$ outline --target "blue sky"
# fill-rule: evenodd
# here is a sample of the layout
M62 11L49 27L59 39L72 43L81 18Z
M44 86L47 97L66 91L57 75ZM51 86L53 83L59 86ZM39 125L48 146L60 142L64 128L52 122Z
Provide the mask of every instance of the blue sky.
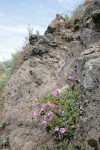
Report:
M11 55L11 53L15 52L17 48L18 49L21 48L25 39L26 34L27 36L27 31L28 23L33 29L34 34L35 33L37 29L40 33L41 34L43 34L47 27L50 23L55 17L57 13L61 14L65 14L67 13L68 15L74 10L76 6L83 2L85 0L0 0L0 61L10 59Z

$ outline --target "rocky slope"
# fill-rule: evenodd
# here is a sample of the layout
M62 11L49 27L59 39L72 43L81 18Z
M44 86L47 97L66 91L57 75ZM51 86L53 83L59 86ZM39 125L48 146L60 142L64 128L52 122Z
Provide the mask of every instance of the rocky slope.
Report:
M4 96L5 96L4 115L4 121L6 125L6 130L9 135L10 150L39 150L44 143L48 145L51 150L54 150L55 144L53 140L48 136L46 132L41 129L34 123L34 119L32 115L32 102L36 99L40 98L44 94L53 90L55 81L57 81L60 89L61 88L68 85L67 80L67 75L72 74L76 77L82 97L83 104L82 108L82 112L83 112L81 116L79 137L77 139L76 145L83 143L86 150L100 150L100 86L100 0L87 0L78 13L72 20L65 20L62 16L58 15L56 17L51 23L48 28L43 37L34 35L29 38L30 43L26 47L27 51L24 57L24 62L22 66L12 75L6 88Z

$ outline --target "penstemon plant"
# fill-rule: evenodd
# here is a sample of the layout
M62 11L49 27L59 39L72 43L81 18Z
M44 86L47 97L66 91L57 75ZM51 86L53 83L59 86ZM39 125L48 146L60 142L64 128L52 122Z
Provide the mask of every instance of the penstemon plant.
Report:
M60 92L59 91L55 89L52 94L51 94L44 96L37 101L34 101L33 104L34 109L33 114L33 115L38 121L40 125L41 126L45 127L46 131L51 134L52 138L57 141L61 142L65 142L63 141L67 139L68 143L74 138L76 133L75 131L78 127L79 129L79 113L80 111L78 102L80 101L80 95L76 82L72 76L71 76L67 79L70 80L74 83L74 89L69 88L64 94L60 94Z

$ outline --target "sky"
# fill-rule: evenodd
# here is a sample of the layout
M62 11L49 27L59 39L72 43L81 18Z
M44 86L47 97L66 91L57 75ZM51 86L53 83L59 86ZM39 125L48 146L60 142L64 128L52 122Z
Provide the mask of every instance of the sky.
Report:
M4 61L9 59L11 58L11 54L22 48L23 44L24 44L25 38L27 35L28 31L27 30L29 24L33 29L34 34L37 30L38 30L40 34L42 34L43 36L45 29L46 31L47 27L54 18L55 18L56 14L66 14L70 15L72 12L79 4L84 2L84 0L0 0L0 61Z

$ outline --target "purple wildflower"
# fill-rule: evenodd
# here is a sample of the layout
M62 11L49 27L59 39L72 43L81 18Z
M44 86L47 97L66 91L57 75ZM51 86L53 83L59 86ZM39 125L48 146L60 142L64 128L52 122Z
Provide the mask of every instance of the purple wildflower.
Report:
M40 110L40 113L44 111L46 109L42 107Z
M38 106L40 104L37 102L33 102L33 106Z
M51 102L46 103L49 104L47 105L54 108L58 107L56 105L51 103Z
M59 95L59 91L58 90L54 90L52 94L55 96L58 96Z
M46 103L48 104L48 106L52 107L54 105L50 102Z
M52 111L50 111L46 114L48 115L48 120L51 121L52 121L54 114Z
M52 121L53 117L51 116L48 120L48 121Z
M54 113L51 111L50 111L46 114L49 116L54 116Z
M47 103L44 103L40 106L45 107L47 106Z
M60 133L63 134L67 131L66 128L60 128Z
M33 115L36 117L40 116L40 113L36 111L35 112L34 110Z
M70 76L69 75L67 79L71 81L75 81L75 77L71 75Z
M44 115L43 119L44 118L45 121L48 117L47 115Z
M47 121L43 120L41 124L44 125L48 124L47 123Z
M59 127L57 125L55 128L55 131L59 131Z

